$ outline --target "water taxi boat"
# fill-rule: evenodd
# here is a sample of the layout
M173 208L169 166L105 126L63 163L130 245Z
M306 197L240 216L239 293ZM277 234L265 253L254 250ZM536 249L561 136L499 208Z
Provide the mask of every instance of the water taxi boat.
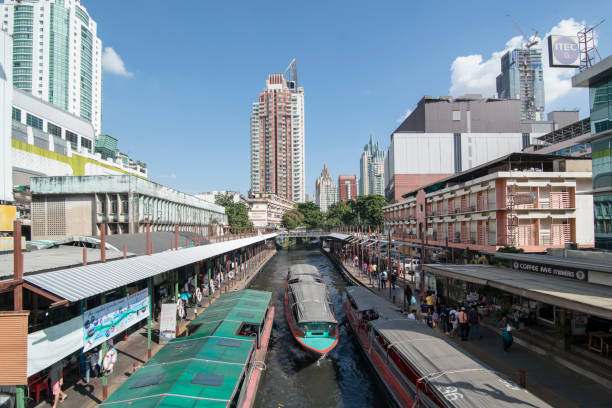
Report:
M323 280L317 268L311 265L303 264L291 265L288 272L285 296L285 307L286 317L293 336L303 349L316 356L322 356L328 353L337 345L339 336L337 320L334 316L333 307L329 295L327 285Z
M345 308L349 325L361 350L387 392L393 405L397 407L434 407L438 408L481 407L551 407L548 404L485 365L459 348L448 339L424 324L405 318L395 306L363 287L352 286L347 288L343 304Z
M116 407L127 406L135 408L144 407L232 407L249 408L253 406L258 385L261 380L274 317L274 307L270 306L271 292L243 290L222 295L201 314L190 323L187 336L173 339L132 375L100 406L105 407Z

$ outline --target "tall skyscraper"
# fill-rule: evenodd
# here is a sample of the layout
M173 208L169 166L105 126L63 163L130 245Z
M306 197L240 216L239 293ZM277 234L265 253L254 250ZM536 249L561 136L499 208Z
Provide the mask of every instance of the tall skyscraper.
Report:
M251 145L251 194L274 194L283 198L299 202L305 202L305 135L304 112L304 89L298 86L296 63L293 59L284 74L269 74L264 92L260 93L258 101L253 103L250 123Z
M544 115L545 104L543 70L541 50L532 48L530 49L515 49L502 56L501 63L501 73L496 79L496 87L499 98L508 99L520 99L521 103L521 120L545 120Z
M361 156L360 165L359 195L376 194L384 196L385 188L385 182L384 171L385 167L384 163L385 159L385 152L380 147L378 142L374 143L372 134L370 137L369 143L365 145Z
M338 180L338 187L339 200L340 200L346 203L347 201L354 200L357 196L357 180L356 175L339 175Z
M334 186L332 176L325 164L320 177L316 181L316 204L318 204L322 212L326 212L330 206L338 201L338 196L336 186Z
M79 0L6 0L0 7L0 24L2 29L13 36L13 85L18 88L59 107L92 123L97 134L101 132L102 109L102 42L97 36L97 26Z

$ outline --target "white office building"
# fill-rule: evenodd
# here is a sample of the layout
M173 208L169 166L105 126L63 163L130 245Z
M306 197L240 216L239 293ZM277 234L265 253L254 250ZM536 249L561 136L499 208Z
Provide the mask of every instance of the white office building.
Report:
M12 78L14 86L92 123L96 136L101 132L102 109L102 42L97 36L97 26L79 0L6 0L0 6L0 29L13 36L12 63Z

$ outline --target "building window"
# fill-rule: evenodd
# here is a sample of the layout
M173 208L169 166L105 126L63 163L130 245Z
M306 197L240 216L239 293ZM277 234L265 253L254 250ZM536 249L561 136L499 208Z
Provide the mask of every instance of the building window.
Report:
M16 121L21 122L21 110L15 107L12 107L12 119Z
M67 129L65 133L66 135L66 140L69 141L73 150L76 149L78 140L78 135L68 130Z
M460 173L462 170L462 166L461 143L461 133L454 133L454 167L455 173Z
M57 137L60 137L61 139L61 128L58 126L57 126L50 122L47 122L47 132Z
M452 111L452 120L455 121L460 121L461 119L461 111Z
M43 120L35 116L28 113L27 112L26 119L26 124L35 128L42 130L43 128Z
M92 141L89 139L82 137L81 140L81 145L82 147L87 149L91 151L92 145Z
M522 148L524 149L529 146L530 146L530 134L528 133L522 133Z

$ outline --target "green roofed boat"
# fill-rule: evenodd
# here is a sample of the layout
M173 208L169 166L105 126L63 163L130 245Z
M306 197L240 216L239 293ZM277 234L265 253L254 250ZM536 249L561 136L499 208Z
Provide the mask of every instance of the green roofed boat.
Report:
M258 385L261 379L274 316L274 308L270 305L271 293L253 290L242 290L223 295L189 324L187 337L173 339L131 376L100 406L105 407L233 407L248 408L253 406Z

